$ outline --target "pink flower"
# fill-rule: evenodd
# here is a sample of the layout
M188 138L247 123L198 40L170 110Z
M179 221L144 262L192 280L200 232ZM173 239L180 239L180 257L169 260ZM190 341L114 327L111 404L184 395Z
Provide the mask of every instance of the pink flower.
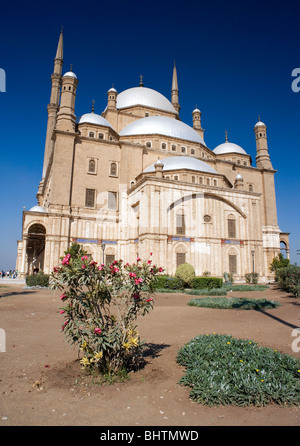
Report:
M94 332L97 334L101 334L102 330L101 329L97 327L98 328L95 328Z
M137 262L138 262L142 259L140 257L137 257Z
M86 268L85 264L82 264L82 269L85 269Z
M60 314L64 314L66 312L62 310L61 309Z
M98 270L101 271L103 270L103 265L102 265L98 267Z
M148 261L149 266L152 262L151 260L148 260Z
M154 253L150 252L150 256L154 255L152 254Z
M148 302L153 301L153 298L149 298L145 301Z
M139 279L135 279L135 284L138 285L138 284L143 282L143 279L141 278L137 278Z
M159 269L159 272L163 272L163 268L161 266Z
M67 319L67 322L66 320L62 326L62 330L64 330L65 326L67 325L69 321Z
M89 265L91 265L92 266L97 264L97 262L93 261L92 262L91 261Z
M130 274L129 272L129 277L132 277L130 278L135 277L136 277L136 274L131 272Z
M69 265L69 260L71 256L72 255L68 254L63 258L62 263L64 265Z
M67 296L65 292L60 296L61 301L62 299L63 301L66 297L67 299Z
M89 256L85 255L81 257L82 262L83 261L88 259L88 257Z

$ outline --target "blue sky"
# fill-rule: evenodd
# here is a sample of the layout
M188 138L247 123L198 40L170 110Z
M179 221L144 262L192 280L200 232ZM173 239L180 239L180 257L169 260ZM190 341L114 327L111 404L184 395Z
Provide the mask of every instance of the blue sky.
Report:
M50 78L61 26L64 27L64 72L68 71L71 63L79 81L76 102L76 116L91 111L91 100L95 100L95 111L101 114L107 103L107 90L113 85L119 91L138 85L140 75L144 75L144 85L159 91L170 99L173 64L176 59L181 109L180 118L192 126L192 112L196 105L202 112L202 123L206 144L212 149L224 141L224 131L228 131L229 140L240 145L250 154L255 165L255 141L253 129L259 114L267 126L269 151L274 169L278 170L275 176L279 228L284 232L290 232L291 261L300 263L295 250L300 249L299 210L300 93L292 91L292 70L300 66L299 39L300 4L295 1L205 1L173 0L144 2L138 1L53 1L49 2L13 1L1 4L0 33L0 67L6 71L6 93L0 93L0 157L1 189L0 212L0 269L14 268L17 250L17 241L21 236L23 206L29 209L36 204L36 192L41 178L47 117L47 106L50 96Z

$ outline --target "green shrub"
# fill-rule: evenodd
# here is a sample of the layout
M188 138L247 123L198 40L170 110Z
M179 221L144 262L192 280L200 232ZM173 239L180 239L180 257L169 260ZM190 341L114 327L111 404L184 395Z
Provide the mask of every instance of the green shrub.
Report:
M279 284L282 289L288 292L291 292L294 296L298 297L300 294L300 267L295 265L290 265L284 268L278 268L276 271L276 277Z
M198 403L211 406L224 405L247 406L253 405L262 406L271 403L286 405L300 405L300 361L286 354L282 354L276 350L260 346L251 340L245 339L236 339L229 335L208 334L198 336L193 339L177 352L177 362L182 366L186 367L186 374L180 379L180 383L191 388L190 397Z
M230 285L224 284L223 287L224 288L228 290L243 292L250 291L263 291L269 288L269 286L267 285L241 285Z
M40 287L48 287L49 285L49 275L45 274L42 271L38 273L26 276L25 281L26 285L30 287L35 287L33 286Z
M230 309L251 310L255 310L275 308L281 305L276 301L270 301L266 299L252 299L233 297L208 297L206 298L195 298L188 302L188 305L193 306L210 308L223 309Z
M81 353L81 365L89 372L98 371L104 376L111 377L126 373L130 368L138 365L141 357L142 345L136 323L137 318L146 314L153 308L153 299L151 295L153 278L162 269L151 265L151 261L142 261L138 258L136 264L130 265L116 260L110 265L98 265L80 248L71 246L70 250L66 252L59 267L54 268L51 279L51 288L63 291L61 296L62 306L60 311L64 318L62 329L68 341L76 345Z
M180 279L189 287L192 281L195 277L195 271L193 266L187 263L186 263L178 266L176 270L175 277Z
M161 275L154 278L152 284L154 289L156 290L160 289L171 290L183 290L185 285L184 281L178 278L168 276L164 275Z
M251 283L256 284L258 283L258 277L259 277L258 273L249 273L245 274L245 279L247 283Z
M222 278L212 277L195 277L191 282L190 284L193 289L204 289L221 288L223 284L223 280Z

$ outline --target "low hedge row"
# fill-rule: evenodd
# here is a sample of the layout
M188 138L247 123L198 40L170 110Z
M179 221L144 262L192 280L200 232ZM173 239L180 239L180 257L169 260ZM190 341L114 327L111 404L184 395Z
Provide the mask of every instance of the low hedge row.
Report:
M221 288L223 284L223 279L214 277L196 277L191 281L190 285L186 284L182 279L165 275L162 275L155 278L153 283L154 289L161 289L166 288L164 289L178 290L186 288L201 289L208 289Z

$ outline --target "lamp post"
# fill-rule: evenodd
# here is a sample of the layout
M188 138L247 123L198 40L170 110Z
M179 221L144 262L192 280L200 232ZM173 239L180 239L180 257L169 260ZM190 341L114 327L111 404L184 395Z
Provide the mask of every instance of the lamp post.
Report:
M102 252L102 263L105 264L105 245L106 247L105 243L102 242L101 244Z
M254 280L254 272L255 274L254 259L255 251L253 250L251 251L252 257L252 283Z

